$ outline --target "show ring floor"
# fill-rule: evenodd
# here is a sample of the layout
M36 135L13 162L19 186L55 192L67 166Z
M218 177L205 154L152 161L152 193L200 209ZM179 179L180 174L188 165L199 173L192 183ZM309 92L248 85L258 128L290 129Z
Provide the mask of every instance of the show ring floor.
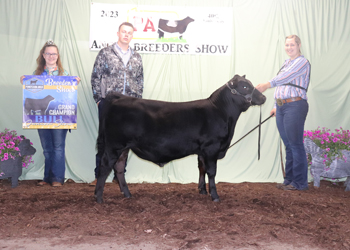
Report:
M221 203L212 202L210 197L198 193L197 184L128 184L133 197L129 199L123 198L117 185L113 183L106 183L103 204L97 204L93 196L94 188L88 185L69 182L58 188L49 186L37 187L35 181L21 181L17 188L12 189L9 180L0 180L0 187L0 249L127 249L141 249L145 250L156 249L202 249L207 250L226 249L350 249L350 192L345 192L343 186L322 181L320 189L314 189L311 183L309 191L283 191L276 188L276 183L218 183L217 187Z

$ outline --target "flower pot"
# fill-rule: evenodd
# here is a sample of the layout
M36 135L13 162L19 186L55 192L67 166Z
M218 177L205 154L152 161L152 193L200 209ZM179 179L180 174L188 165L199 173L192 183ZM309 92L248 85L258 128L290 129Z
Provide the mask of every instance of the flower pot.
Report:
M11 159L4 161L0 162L0 170L5 174L1 176L0 179L8 178L11 179L12 188L17 187L18 185L18 178L21 176L22 172L22 157L16 157L15 159Z
M344 156L349 160L346 162L342 159L334 159L329 167L323 163L324 158L321 156L327 152L315 144L312 140L308 138L304 138L304 146L307 153L311 154L312 158L312 162L310 170L311 174L314 179L314 186L319 187L320 185L320 177L340 179L341 178L347 178L345 182L346 187L345 191L350 191L350 151L343 150L342 152Z
M18 146L19 150L21 156L18 156L13 159L9 159L2 161L0 161L0 174L1 172L5 173L0 176L0 179L10 178L11 180L12 188L17 187L18 185L18 178L21 176L22 172L22 159L25 155L26 156L35 154L36 150L33 146L30 145L30 141L29 139L25 139L20 142Z

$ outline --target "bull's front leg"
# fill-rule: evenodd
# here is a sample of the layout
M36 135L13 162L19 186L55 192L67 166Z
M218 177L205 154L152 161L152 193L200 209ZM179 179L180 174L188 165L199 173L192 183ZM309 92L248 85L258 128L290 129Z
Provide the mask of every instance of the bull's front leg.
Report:
M215 182L216 171L217 169L217 164L216 160L209 160L211 161L207 161L206 168L208 177L209 187L209 192L214 202L218 202L220 201L219 197L217 193Z
M98 174L97 181L95 189L95 196L96 200L98 203L102 203L103 201L103 194L105 183L106 180L112 169L109 165L107 160L106 155L103 155L100 165Z
M205 170L205 166L204 159L203 157L198 155L198 159L199 177L199 181L198 185L199 193L202 194L207 194L205 178L206 171Z
M128 156L129 149L125 150L121 153L121 154L114 166L114 169L116 173L119 184L120 190L123 195L124 193L124 197L129 198L131 197L131 194L128 188L127 184L125 180L125 169L126 163Z

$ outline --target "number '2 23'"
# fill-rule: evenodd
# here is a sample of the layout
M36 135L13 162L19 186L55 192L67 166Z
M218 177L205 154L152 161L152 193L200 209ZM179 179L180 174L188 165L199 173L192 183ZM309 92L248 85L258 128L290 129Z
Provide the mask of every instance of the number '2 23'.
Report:
M109 17L114 18L118 17L118 11L109 11L101 10L101 17Z

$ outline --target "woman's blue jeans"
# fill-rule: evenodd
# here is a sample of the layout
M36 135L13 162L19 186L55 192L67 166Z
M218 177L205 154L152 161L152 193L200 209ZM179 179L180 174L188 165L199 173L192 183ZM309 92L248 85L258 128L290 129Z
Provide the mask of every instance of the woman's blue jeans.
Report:
M65 177L65 142L68 129L38 129L38 131L45 159L45 166L44 177L43 181L50 183L55 182L59 182L63 184Z
M286 160L284 184L287 185L291 185L300 190L308 189L308 179L307 175L308 171L308 165L303 140L304 126L309 107L307 101L303 99L303 100L282 104L282 106L277 106L276 119L277 127L286 149Z

